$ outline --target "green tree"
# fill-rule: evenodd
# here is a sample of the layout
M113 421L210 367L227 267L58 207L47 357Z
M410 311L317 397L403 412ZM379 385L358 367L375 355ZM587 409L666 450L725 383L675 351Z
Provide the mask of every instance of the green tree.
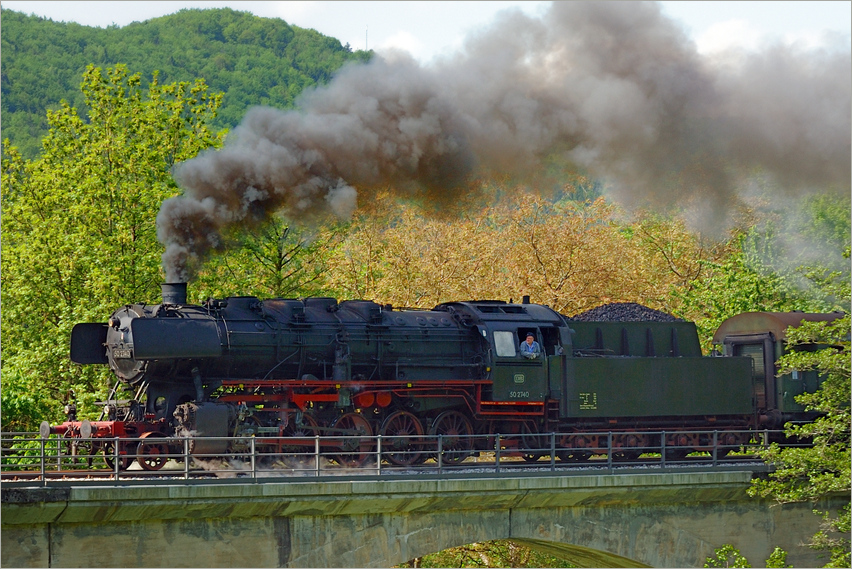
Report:
M172 166L197 154L202 149L221 145L221 135L215 135L208 126L221 102L221 94L210 94L204 81L159 84L157 75L145 90L139 74L130 75L124 65L103 71L90 65L84 74L81 87L89 113L86 121L69 104L48 113L49 133L44 139L42 157L29 162L5 142L2 167L2 280L4 299L2 315L3 429L31 429L44 418L57 419L58 404L72 388L86 402L105 395L111 381L106 370L72 365L68 357L70 330L76 322L103 321L110 312L129 300L157 299L162 247L157 243L155 218L162 200L179 192L169 173Z
M338 246L344 234L343 226L336 224L309 228L295 226L278 214L265 224L248 229L238 229L228 236L228 245L213 255L200 270L192 284L190 293L199 300L211 297L218 298L237 295L254 295L260 298L283 297L322 296L330 293L324 286L324 276L328 269L328 257Z
M714 557L707 557L703 566L706 568L719 568L723 567L738 568L748 568L753 567L746 558L741 555L740 551L728 543L720 548L714 549ZM786 564L787 553L783 549L776 547L765 562L764 567L782 569L792 567Z
M753 567L746 558L742 556L739 550L730 545L725 545L714 550L714 557L707 557L704 566L706 568L748 568Z
M754 496L771 497L780 502L805 502L818 503L822 498L833 494L850 495L852 480L850 444L850 379L852 372L850 362L850 314L829 322L810 322L788 330L787 339L791 351L779 360L779 374L785 374L797 370L817 370L823 377L823 383L815 393L807 393L795 398L808 409L821 414L812 422L804 424L786 424L786 436L810 441L812 445L800 447L784 447L774 444L761 454L763 459L775 465L775 469L767 479L755 480L750 492ZM828 552L831 556L827 567L849 567L852 562L850 555L850 506L848 502L835 518L828 512L815 510L816 514L823 516L825 526L811 541L811 547Z
M408 567L437 568L445 567L474 568L531 567L547 568L575 567L565 560L538 552L509 540L495 540L486 542L479 542L451 548L443 551L421 557L400 565L397 567Z

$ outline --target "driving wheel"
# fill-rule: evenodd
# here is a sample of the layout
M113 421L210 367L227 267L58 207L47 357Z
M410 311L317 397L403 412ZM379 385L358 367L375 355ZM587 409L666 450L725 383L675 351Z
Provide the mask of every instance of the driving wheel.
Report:
M441 459L443 464L450 465L459 464L471 455L473 448L473 429L471 423L464 415L457 411L445 411L436 417L430 429L430 435L441 435Z
M380 432L383 437L388 437L388 441L383 441L383 457L393 464L404 466L415 464L420 460L422 454L424 429L419 419L411 413L406 411L397 411L386 418Z
M368 420L358 413L346 413L339 418L334 425L334 436L342 436L342 447L345 452L334 456L334 460L342 465L353 467L361 466L370 455L372 448L371 438L373 433Z

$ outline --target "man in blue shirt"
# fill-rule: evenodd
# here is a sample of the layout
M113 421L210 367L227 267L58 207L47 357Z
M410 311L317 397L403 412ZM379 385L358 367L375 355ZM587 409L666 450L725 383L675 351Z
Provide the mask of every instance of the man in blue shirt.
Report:
M528 359L534 359L538 357L541 352L539 343L535 340L532 332L528 332L525 341L520 344L519 350L522 356Z

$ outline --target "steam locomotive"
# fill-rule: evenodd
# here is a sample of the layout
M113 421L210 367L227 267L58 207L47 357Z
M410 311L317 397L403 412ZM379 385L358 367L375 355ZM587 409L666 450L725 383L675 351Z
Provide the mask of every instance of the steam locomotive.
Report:
M442 303L431 310L402 310L365 300L230 298L187 304L186 283L162 284L162 301L157 305L129 304L115 311L106 323L78 323L72 330L71 360L78 364L107 365L118 380L99 421L77 420L74 406L66 406L67 420L59 425L42 424L41 435L104 440L101 447L108 463L117 458L124 469L135 456L145 470L160 469L178 441L189 440L191 454L208 456L233 452L235 441L253 437L272 451L282 452L320 443L341 446L340 461L356 464L365 456L361 447L344 447L341 438L382 434L392 441L384 458L393 464L412 465L434 456L420 441L424 435L443 435L443 463L459 463L475 451L474 433L516 433L523 449L539 449L555 432L560 460L584 460L601 444L600 431L611 433L613 446L628 458L662 442L683 455L718 443L731 447L747 442L749 429L777 428L787 421L809 419L794 397L820 385L814 371L776 377L775 361L783 353L785 328L805 320L830 320L837 314L745 313L724 322L713 339L725 353L702 357L695 324L681 321L576 321L524 297L521 303L486 300ZM530 358L518 347L532 333L541 351ZM120 383L136 391L133 399L115 399ZM521 453L530 460L539 458L535 452Z

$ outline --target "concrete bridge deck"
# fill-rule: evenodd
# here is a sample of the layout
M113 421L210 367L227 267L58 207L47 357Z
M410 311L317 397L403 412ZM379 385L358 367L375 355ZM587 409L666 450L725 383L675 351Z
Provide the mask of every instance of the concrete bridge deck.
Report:
M732 543L757 566L779 545L789 551L788 562L796 566L821 565L814 552L800 542L815 533L819 521L808 504L782 506L746 496L752 475L749 471L523 477L366 479L320 481L248 480L244 483L141 484L104 487L77 483L71 487L2 488L2 567L388 567L450 547L480 541L511 538L586 567L699 567L721 544Z

